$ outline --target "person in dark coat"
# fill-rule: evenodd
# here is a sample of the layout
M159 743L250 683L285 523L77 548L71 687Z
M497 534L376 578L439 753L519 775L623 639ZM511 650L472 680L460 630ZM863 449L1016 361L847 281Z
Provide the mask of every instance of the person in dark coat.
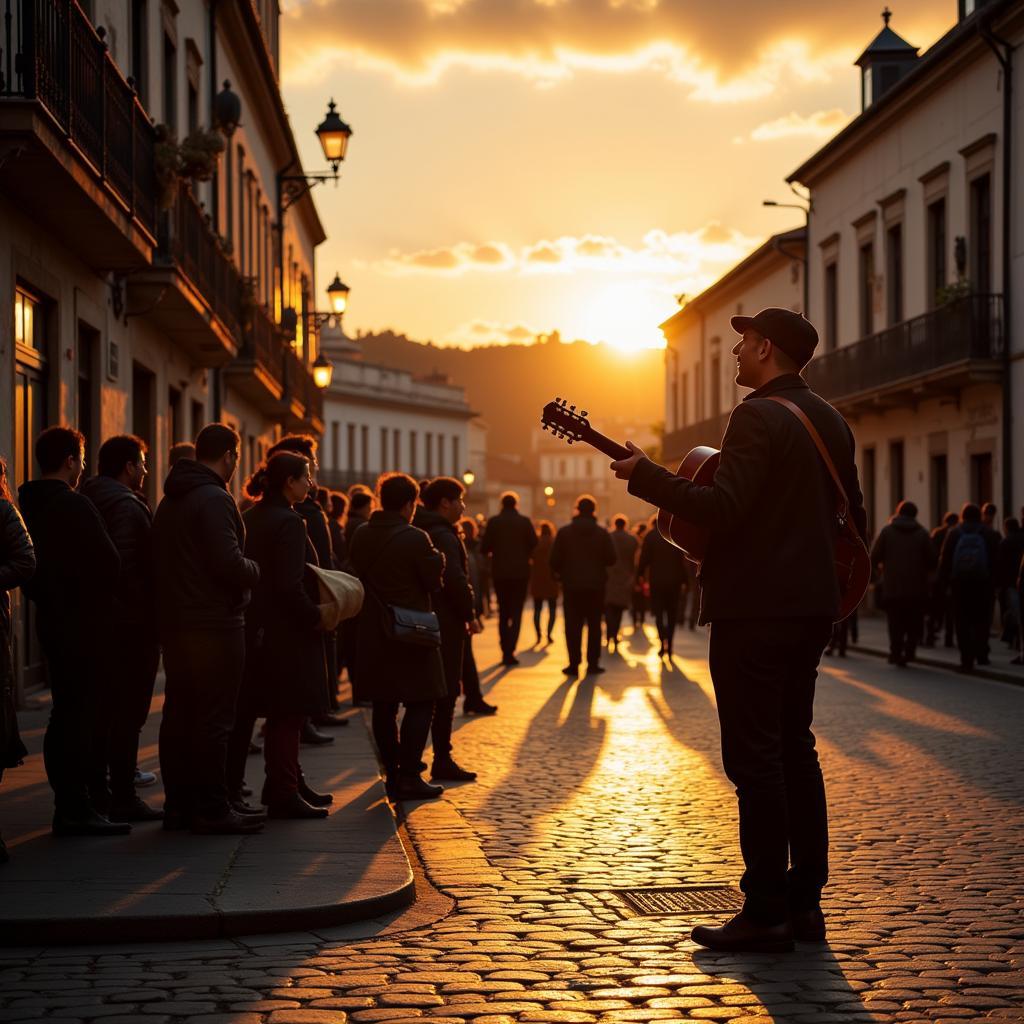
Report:
M166 677L164 706L159 739L160 762L166 794L164 828L171 831L190 828L197 833L246 834L262 829L260 817L239 815L230 805L226 776L226 760L245 663L245 610L259 578L259 565L244 556L245 532L238 508L227 487L239 464L239 436L229 425L216 423L205 426L196 439L196 460L182 459L169 472L154 520L154 541L159 625Z
M476 626L467 636L464 652L462 672L463 712L467 716L476 714L485 715L496 714L498 707L485 701L482 693L481 682L473 648L473 637L483 630L482 618L484 613L484 605L481 586L481 567L482 557L479 551L479 528L477 522L469 517L464 517L458 522L467 556L468 574L474 597L474 614Z
M432 596L441 590L444 560L423 531L411 525L418 497L418 484L410 476L395 473L382 476L378 484L379 509L352 537L350 555L355 571L367 590L363 608L357 619L356 682L372 701L372 730L385 771L388 796L394 800L436 798L444 788L431 785L421 778L421 761L433 717L435 702L446 697L447 690L440 650L396 640L390 629L390 606L424 612L432 611ZM399 705L406 707L399 732L398 722Z
M499 621L499 638L502 654L502 664L509 668L519 664L514 652L518 643L524 604L530 577L530 556L537 543L537 536L529 519L518 512L518 494L510 491L501 496L501 512L488 521L481 544L481 553L490 558L490 577L497 598Z
M641 633L645 624L646 614L649 608L649 583L637 573L634 583L631 605L631 613L634 633ZM643 542L648 531L648 526L646 522L636 523L633 532L638 544L638 548L642 549Z
M300 735L307 719L325 713L329 705L328 667L323 646L325 607L320 604L317 581L310 567L318 565L318 557L297 506L307 500L311 480L309 460L296 452L278 451L247 482L246 491L257 503L244 513L246 555L260 567L260 579L246 613L246 673L233 745L233 761L240 749L242 771L255 717L266 717L264 748L266 780L262 801L272 818L325 818L331 795L315 793L306 783L299 761Z
M10 591L27 583L35 572L36 560L32 541L18 510L12 501L7 481L7 468L5 460L0 456L0 781L7 769L20 765L27 752L19 733L16 712L12 621ZM9 861L8 851L0 834L0 864Z
M334 568L350 573L350 566L348 556L348 545L345 537L344 524L348 502L347 496L343 492L331 491L329 495L328 512L328 523L334 557Z
M939 633L943 632L945 647L953 647L955 636L955 618L951 592L947 586L941 583L938 570L943 545L948 532L959 523L959 514L950 510L944 516L942 525L931 530L930 538L932 561L934 568L931 581L930 608L925 645L929 647L935 646Z
M646 578L649 584L650 603L660 642L659 657L672 657L675 630L678 619L681 594L689 578L685 557L681 551L663 538L653 518L643 540L637 568L638 576Z
M368 522L374 509L374 496L365 486L356 484L351 487L348 494L348 509L344 527L345 542L350 546L354 535L357 530Z
M889 663L903 668L916 657L916 646L921 640L923 616L928 594L928 575L933 563L932 548L929 534L917 520L917 506L908 499L900 503L888 524L879 531L871 551L871 566L880 570L883 605L887 616L890 648Z
M537 522L537 544L532 553L529 588L533 603L533 621L537 646L541 644L544 635L548 643L552 643L554 625L556 617L560 586L552 571L550 563L551 551L554 543L555 531L553 524L545 519ZM545 604L548 610L546 630L542 633L542 616Z
M24 589L37 608L37 631L46 661L53 704L44 742L44 762L56 803L52 829L56 834L91 835L126 834L131 826L112 822L100 810L106 801L106 784L100 792L91 790L101 772L96 770L92 723L103 685L101 627L110 612L121 560L93 503L76 491L84 466L85 438L77 431L63 427L52 427L42 432L36 442L36 457L43 477L23 484L19 490L19 503L35 547L37 566L34 577Z
M576 501L576 514L571 523L561 528L556 535L550 558L551 569L562 585L566 643L569 661L562 673L575 678L580 673L583 627L587 627L587 674L597 674L606 670L600 665L602 616L608 568L616 562L616 551L607 532L596 520L596 503L590 495L582 495Z
M1024 533L1019 520L1011 517L1004 520L1003 527L1004 533L997 551L995 574L995 581L1001 617L1001 638L1013 649L1019 648L1020 632L1020 607L1016 586L1021 560L1024 555Z
M135 435L119 435L105 440L98 453L98 475L85 480L79 489L96 507L122 561L110 613L102 624L103 701L97 701L94 738L99 756L94 762L102 774L95 786L105 788L108 773L110 789L109 816L113 821L142 821L162 819L163 813L145 803L134 791L140 733L149 713L159 661L159 644L156 620L156 601L152 546L152 514L142 491L148 470L146 442Z
M721 729L724 768L738 791L745 902L743 911L721 928L699 925L691 935L698 944L722 951L787 951L796 938L821 940L827 931L819 900L828 876L828 832L825 790L811 726L817 667L841 606L835 563L837 487L810 435L794 413L771 398L790 400L812 422L832 460L849 501L849 516L863 540L867 521L857 475L853 434L840 413L812 392L800 374L818 345L817 331L803 316L788 309L768 308L753 317L735 316L730 323L741 338L734 347L738 385L754 389L732 412L722 444L720 464L710 485L699 486L652 463L630 442L631 456L611 464L618 477L629 480L629 492L710 532L701 572L701 623L711 622L709 660Z
M983 524L981 511L976 504L966 503L961 510L959 525L951 529L945 538L940 557L939 581L942 586L951 588L952 593L960 658L959 671L971 673L976 665L990 664L989 635L992 618L995 572L1000 538L996 532Z
M616 553L616 561L609 570L605 593L605 617L607 641L614 651L619 643L622 618L625 609L630 606L637 573L637 555L639 546L636 537L628 530L629 522L624 515L616 515L613 520L613 529L609 534Z
M440 477L431 481L421 492L422 503L415 513L413 525L424 531L445 560L441 591L433 601L441 630L441 653L447 692L446 697L436 702L432 726L433 759L430 778L437 781L474 781L477 773L462 768L453 758L451 737L455 707L460 693L465 651L470 633L478 631L473 590L468 577L468 557L457 524L465 509L464 488L460 482L450 477Z

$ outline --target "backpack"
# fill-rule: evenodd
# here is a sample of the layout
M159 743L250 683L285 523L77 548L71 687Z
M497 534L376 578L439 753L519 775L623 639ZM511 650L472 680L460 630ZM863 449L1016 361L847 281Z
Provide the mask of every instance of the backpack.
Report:
M960 537L954 550L952 564L952 580L959 582L988 582L990 578L988 554L985 539L980 531L965 532Z

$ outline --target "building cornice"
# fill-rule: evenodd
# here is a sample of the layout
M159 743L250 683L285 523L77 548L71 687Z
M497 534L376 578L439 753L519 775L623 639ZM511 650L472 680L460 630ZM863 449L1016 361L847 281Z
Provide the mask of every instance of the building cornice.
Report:
M942 162L918 177L918 182L923 185L927 184L939 177L948 173L950 169L950 161L947 160Z

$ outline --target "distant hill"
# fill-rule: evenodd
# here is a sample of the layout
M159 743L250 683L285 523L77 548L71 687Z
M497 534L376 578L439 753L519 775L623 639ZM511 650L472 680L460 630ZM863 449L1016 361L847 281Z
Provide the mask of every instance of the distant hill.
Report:
M471 406L489 425L488 446L493 455L529 453L532 431L538 429L542 406L556 397L566 397L580 409L588 409L593 426L600 431L602 420L623 419L655 424L664 420L663 351L648 350L626 353L610 347L582 342L563 343L556 333L538 338L537 344L490 346L464 349L421 343L390 331L358 336L355 340L367 360L406 369L418 375L442 374L465 389Z

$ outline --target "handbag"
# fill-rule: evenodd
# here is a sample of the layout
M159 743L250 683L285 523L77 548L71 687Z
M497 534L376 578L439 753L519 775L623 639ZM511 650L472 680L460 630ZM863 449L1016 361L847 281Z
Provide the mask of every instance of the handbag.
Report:
M412 646L436 649L441 648L441 637L440 624L436 613L432 611L422 611L391 604L382 599L367 578L363 580L366 591L370 593L382 610L385 632L397 642ZM404 531L397 531L382 547L366 570L366 577L389 544Z

